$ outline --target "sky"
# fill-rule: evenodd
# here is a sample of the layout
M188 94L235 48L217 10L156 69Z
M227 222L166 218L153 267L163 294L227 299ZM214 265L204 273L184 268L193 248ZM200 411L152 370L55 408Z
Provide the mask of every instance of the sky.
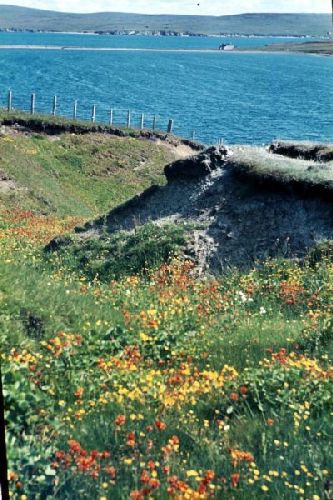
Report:
M331 0L239 0L235 2L235 0L14 0L8 1L4 0L0 0L0 4L7 4L68 12L96 12L105 11L132 12L152 14L172 14L221 15L236 14L248 12L301 12L305 13L322 12L331 12Z

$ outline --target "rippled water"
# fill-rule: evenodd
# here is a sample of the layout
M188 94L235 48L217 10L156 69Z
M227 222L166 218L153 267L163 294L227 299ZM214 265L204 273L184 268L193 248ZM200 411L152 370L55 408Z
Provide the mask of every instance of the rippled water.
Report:
M107 121L110 107L115 108L114 119L116 123L125 123L128 109L138 111L133 116L133 124L139 124L139 112L145 112L147 126L151 124L153 113L159 115L157 126L165 128L169 117L175 119L175 133L189 137L195 129L197 139L207 143L212 143L223 137L228 143L266 143L275 138L307 139L333 141L333 58L295 54L249 53L144 52L85 52L29 50L0 50L0 105L5 106L8 88L12 89L14 106L28 109L30 92L36 92L36 110L50 112L53 94L58 95L58 112L71 116L74 99L78 99L79 117L90 118L92 104L96 104L98 121ZM0 34L0 44L20 44L103 47L154 48L215 48L221 41L217 38L115 37L49 34ZM236 45L255 46L272 42L271 39L242 39L232 40Z

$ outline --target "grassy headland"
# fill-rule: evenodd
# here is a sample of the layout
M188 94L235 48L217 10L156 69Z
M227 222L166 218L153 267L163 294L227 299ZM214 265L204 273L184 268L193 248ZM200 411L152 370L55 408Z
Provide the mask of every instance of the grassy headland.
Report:
M181 245L184 234L170 225L162 234L149 228L113 242L113 249L99 247L96 258L119 247L127 252L135 269L135 258L145 253L153 266L142 274L128 268L122 278L101 281L99 275L86 274L74 254L45 256L44 246L51 238L69 231L77 222L73 215L87 216L122 200L124 192L139 189L133 169L144 156L150 163L144 184L159 174L165 151L156 151L156 145L129 138L118 138L95 134L53 137L4 134L0 139L0 169L34 195L3 205L0 216L0 342L6 409L10 488L14 497L90 498L142 500L148 496L159 498L232 498L236 499L303 498L314 500L332 497L333 459L331 450L333 407L333 249L329 242L309 255L302 264L286 260L269 260L247 274L235 270L218 279L196 279L191 263L174 257L171 242ZM45 205L35 195L40 189L51 202L53 215L44 215ZM157 248L167 250L167 261L159 266Z
M333 41L329 40L325 41L311 42L300 43L302 44L294 43L276 44L268 45L261 47L255 50L261 51L274 52L295 52L308 54L327 55L333 55Z
M120 33L134 31L142 33L150 32L167 33L185 33L211 35L227 34L252 35L256 34L262 36L276 35L285 36L303 36L307 35L318 36L325 36L331 29L330 15L326 14L248 14L224 16L210 16L194 15L190 16L126 14L126 13L109 12L86 14L74 14L26 8L15 6L0 5L0 29L31 30L54 31L56 26L57 31L70 32L85 32Z
M72 121L59 118L52 119L43 117L3 113L0 117L0 124L6 123L0 138L0 208L34 210L47 214L93 217L139 193L152 184L164 183L163 166L178 157L177 146L187 148L184 144L170 137L165 141L166 135L156 132L153 140L147 140L154 135L147 131L129 130ZM9 124L16 124L16 128L12 128ZM47 136L46 131L53 134Z

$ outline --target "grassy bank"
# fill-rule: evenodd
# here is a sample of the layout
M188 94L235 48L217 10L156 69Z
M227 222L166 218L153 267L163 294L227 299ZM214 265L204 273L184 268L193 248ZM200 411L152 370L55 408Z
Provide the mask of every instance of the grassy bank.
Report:
M92 217L103 212L124 201L153 184L164 182L163 169L165 164L177 158L177 153L168 145L133 137L119 137L99 132L94 133L76 134L68 132L51 136L31 131L26 135L24 130L17 132L8 127L0 139L0 208L5 209L16 209L36 210L45 214L52 213L84 217Z

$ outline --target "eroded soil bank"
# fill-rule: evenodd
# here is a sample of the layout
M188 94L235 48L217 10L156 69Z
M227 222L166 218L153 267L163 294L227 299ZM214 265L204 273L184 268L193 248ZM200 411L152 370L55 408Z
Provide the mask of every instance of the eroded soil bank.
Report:
M318 242L333 239L332 164L302 159L290 159L262 149L212 147L196 156L179 160L165 169L168 182L166 186L154 186L104 216L76 230L76 239L97 238L101 235L112 234L120 230L132 230L149 222L161 225L168 223L191 223L193 227L184 253L197 261L200 270L218 272L231 266L248 267L256 261L278 256L300 258ZM318 190L321 169L323 173L323 192L329 196L321 196ZM248 170L244 169L244 161L248 157ZM291 179L290 169L297 174ZM259 182L261 171L263 182ZM317 186L312 193L311 186ZM58 246L56 240L52 246Z

